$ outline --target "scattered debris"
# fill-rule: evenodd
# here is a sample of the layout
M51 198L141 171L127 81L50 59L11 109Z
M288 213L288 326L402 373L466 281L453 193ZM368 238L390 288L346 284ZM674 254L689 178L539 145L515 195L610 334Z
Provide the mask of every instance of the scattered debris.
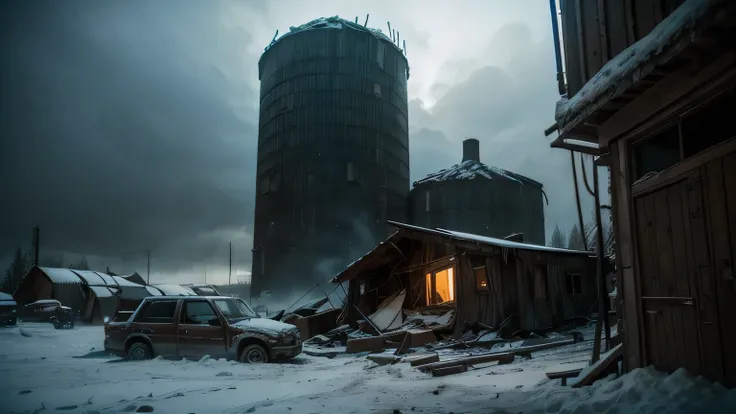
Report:
M500 364L505 364L513 362L514 358L514 353L492 353L490 354L480 355L457 358L454 359L421 365L416 368L423 372L429 372L435 369L460 365L465 365L465 366L496 361Z
M443 376L466 372L467 370L467 365L453 365L455 366L442 367L431 370L432 376Z
M581 367L580 369L576 369L564 371L556 372L550 372L546 373L547 378L552 379L561 379L561 385L563 386L567 385L567 378L576 378L583 370Z
M571 386L574 388L578 388L590 385L607 373L610 369L617 368L617 361L623 357L623 347L621 343L609 351L601 355L601 358L593 364L581 371L577 377L571 380Z

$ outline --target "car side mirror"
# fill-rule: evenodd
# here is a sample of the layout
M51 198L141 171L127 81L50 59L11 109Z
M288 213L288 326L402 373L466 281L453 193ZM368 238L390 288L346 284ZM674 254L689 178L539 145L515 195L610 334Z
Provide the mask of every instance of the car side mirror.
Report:
M211 326L221 326L221 322L219 318L213 318L208 321L208 325Z

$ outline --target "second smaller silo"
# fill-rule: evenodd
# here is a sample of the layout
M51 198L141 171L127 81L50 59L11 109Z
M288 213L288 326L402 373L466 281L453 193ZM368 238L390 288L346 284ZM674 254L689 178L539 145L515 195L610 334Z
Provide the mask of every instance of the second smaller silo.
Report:
M479 140L475 139L468 139L463 142L463 158L461 163L428 175L415 182L409 196L408 215L411 223L418 226L432 229L441 228L499 238L505 237L515 233L521 233L525 242L545 245L544 201L543 185L539 182L519 174L483 164L480 160Z

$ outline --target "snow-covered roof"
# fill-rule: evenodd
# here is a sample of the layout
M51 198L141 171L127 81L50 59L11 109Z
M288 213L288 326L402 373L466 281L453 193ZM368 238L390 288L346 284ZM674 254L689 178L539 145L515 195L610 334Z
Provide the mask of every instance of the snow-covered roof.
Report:
M681 5L644 37L617 55L611 60L570 99L563 99L557 103L556 114L556 119L559 126L563 127L580 116L586 116L610 99L614 98L623 92L619 86L631 81L632 77L641 78L646 73L641 73L642 68L650 71L655 68L644 67L652 58L660 55L675 45L679 39L692 34L692 30L701 19L706 15L710 8L712 0L687 0Z
M164 296L198 296L195 292L188 288L180 285L172 284L163 284L159 285L152 285L158 289L162 292Z
M98 298L104 298L111 297L115 296L115 292L108 288L103 286L90 286L89 289L91 289L95 294Z
M592 251L573 250L513 241L449 230L441 229L430 229L399 222L389 220L387 223L400 229L411 230L457 240L476 242L497 247L519 250L569 254L589 256L595 255ZM350 279L344 275L348 270L374 256L389 247L395 246L396 237L400 237L400 232L396 232L384 241L381 242L366 254L353 262L347 266L330 280L334 283L343 282Z
M117 285L124 287L141 287L144 286L130 281L121 276L110 276L114 281Z
M318 30L331 29L335 30L348 29L361 31L369 33L384 41L388 42L400 50L400 48L394 44L392 40L379 29L367 27L349 20L343 19L336 15L331 17L320 17L299 26L291 26L288 33L286 33L276 39L265 48L264 54L275 44L288 36L310 30Z
M527 177L499 168L487 165L474 160L466 160L447 169L443 169L437 172L430 174L414 183L414 186L432 182L440 182L454 180L464 180L481 179L492 180L498 178L508 179L516 182L520 184L529 183L537 186L542 187L542 184Z
M81 284L82 280L78 275L69 269L60 268L38 267L53 283L62 284Z
M0 301L14 301L14 299L12 296L12 295L2 292L0 292Z
M162 296L163 294L162 292L154 287L150 286L145 286L146 290L152 295L150 296Z
M77 274L87 285L94 286L113 286L118 284L115 281L112 276L102 273L94 271L88 270L77 270L71 269L71 271Z

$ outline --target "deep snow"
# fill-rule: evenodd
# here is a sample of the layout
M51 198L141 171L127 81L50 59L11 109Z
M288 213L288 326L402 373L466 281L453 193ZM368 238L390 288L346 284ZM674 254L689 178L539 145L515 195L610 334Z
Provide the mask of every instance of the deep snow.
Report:
M533 358L502 366L490 366L451 376L434 378L415 370L404 363L378 367L363 357L341 356L332 359L303 356L288 364L248 365L206 358L200 361L165 361L123 362L102 354L102 327L79 326L72 330L55 330L48 324L24 324L19 327L0 330L0 413L37 412L94 413L132 412L142 406L151 406L155 413L336 413L399 412L448 413L474 412L575 413L655 413L729 412L736 409L736 393L679 372L669 377L650 369L635 371L619 379L604 379L591 387L576 389L560 386L559 381L545 380L544 371L584 367L589 357L591 341L533 354Z

